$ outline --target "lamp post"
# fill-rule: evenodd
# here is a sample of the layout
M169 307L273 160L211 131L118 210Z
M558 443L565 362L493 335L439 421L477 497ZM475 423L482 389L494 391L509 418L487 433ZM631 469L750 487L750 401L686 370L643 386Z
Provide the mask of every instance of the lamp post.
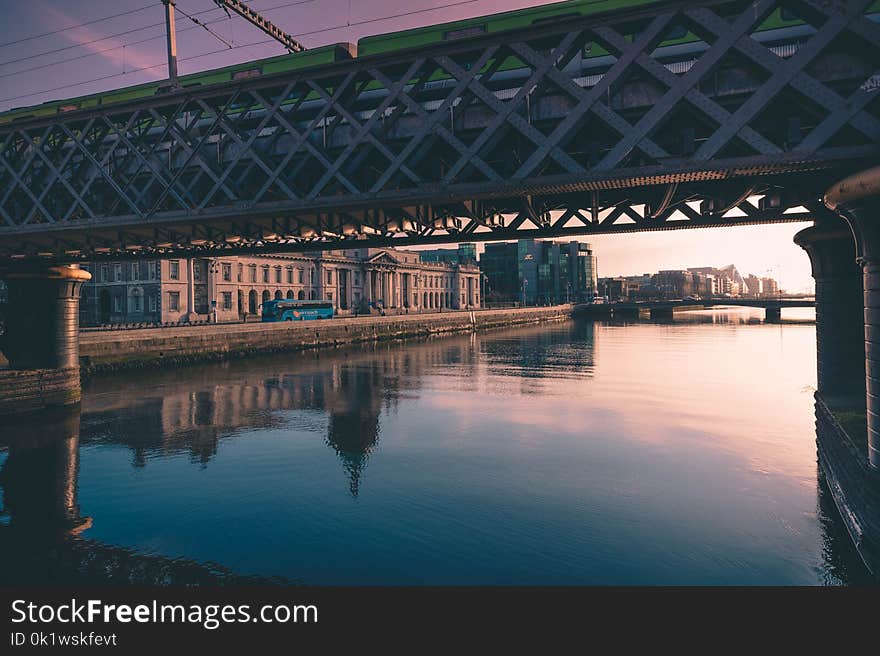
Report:
M522 284L522 303L523 307L526 307L527 303L526 302L526 289L528 284L528 280L524 278Z

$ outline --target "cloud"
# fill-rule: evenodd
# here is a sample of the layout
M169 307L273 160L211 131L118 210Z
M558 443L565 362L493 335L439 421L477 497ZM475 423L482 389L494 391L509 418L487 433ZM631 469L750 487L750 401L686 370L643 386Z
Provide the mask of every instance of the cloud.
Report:
M119 68L121 73L124 65L125 70L130 71L152 67L159 63L155 58L134 48L127 48L123 49L124 41L114 38L105 39L103 33L86 26L63 31L61 35L73 44L77 45ZM62 11L37 0L35 4L36 12L49 20L47 22L55 29L62 29L67 25L75 24L81 20ZM161 67L143 72L147 74L162 75ZM121 31L135 25L120 25ZM90 66L85 70L91 70Z

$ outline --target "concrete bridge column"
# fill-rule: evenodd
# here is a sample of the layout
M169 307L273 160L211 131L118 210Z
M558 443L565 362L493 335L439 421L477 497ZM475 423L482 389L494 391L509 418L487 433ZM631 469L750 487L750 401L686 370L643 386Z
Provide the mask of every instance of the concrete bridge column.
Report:
M765 310L765 323L777 323L781 321L781 307L766 307Z
M2 349L10 365L10 370L0 371L0 416L41 410L51 407L76 404L80 399L79 362L79 306L82 284L92 277L88 272L73 266L56 266L13 269L5 275L9 299Z
M806 251L810 259L816 290L817 387L824 400L832 404L864 406L865 390L865 363L862 273L856 261L856 248L851 229L843 222L821 224L801 230L793 240Z
M868 460L872 468L880 469L880 165L847 178L831 187L824 196L825 205L840 214L851 227L855 240L858 261L862 271L864 315L864 339L866 382L866 399L868 442Z

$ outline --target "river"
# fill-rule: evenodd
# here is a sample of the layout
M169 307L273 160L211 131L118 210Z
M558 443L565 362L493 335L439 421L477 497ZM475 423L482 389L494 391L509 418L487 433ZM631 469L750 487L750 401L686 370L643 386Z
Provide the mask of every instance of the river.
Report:
M0 453L0 575L12 582L151 583L266 581L315 584L853 584L867 580L818 473L814 419L815 326L809 323L762 324L760 310L721 309L677 314L673 322L570 322L411 342L266 357L172 370L149 370L96 378L84 387L81 414L7 427Z

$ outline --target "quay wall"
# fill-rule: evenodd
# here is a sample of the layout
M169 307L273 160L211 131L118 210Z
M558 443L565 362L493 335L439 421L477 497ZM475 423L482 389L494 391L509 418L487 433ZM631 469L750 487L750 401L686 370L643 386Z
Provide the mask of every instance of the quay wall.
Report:
M183 365L188 363L240 357L256 353L292 351L359 343L406 339L527 324L568 320L571 316L571 305L549 307L462 311L425 314L339 318L327 321L233 324L84 332L80 336L80 360L82 373L86 376L111 371L157 365Z

